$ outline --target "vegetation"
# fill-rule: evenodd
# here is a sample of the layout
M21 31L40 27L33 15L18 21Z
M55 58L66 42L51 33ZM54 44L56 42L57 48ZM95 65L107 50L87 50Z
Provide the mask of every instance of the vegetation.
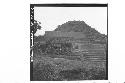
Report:
M94 39L95 40L96 39L102 41L102 40L106 42L106 35L102 34L93 28L90 28L92 27L88 25L83 21L69 21L63 24L58 26L59 27L55 29L55 31L59 31L68 32L72 31L75 32L81 32L86 35L86 38L87 36L90 40Z
M104 68L100 67L92 67L88 68L86 67L76 68L69 70L64 70L58 67L56 67L56 63L55 65L52 61L52 63L40 63L36 64L36 65L33 70L34 72L33 71L34 80L41 81L39 80L44 81L50 81L54 80L52 81L61 80L59 81L64 80L106 80L106 72ZM67 66L65 65L67 64L63 65L63 66Z
M68 55L73 55L71 51L71 49L72 45L69 43L64 43L66 42L60 43L56 43L56 44L53 42L60 40L60 41L64 41L63 39L53 38L48 38L44 36L40 36L36 37L36 35L34 39L33 53L34 59L33 64L34 62L33 71L33 80L36 81L52 81L61 80L59 81L66 80L106 80L106 64L102 62L92 62L81 60L80 59L82 58L76 60L77 57L75 57L75 60L73 56L71 56L65 57ZM87 36L91 38L92 37L95 39L99 38L98 39L106 41L106 36L101 34L97 31L86 24L82 21L70 21L68 22L58 26L58 28L54 30L57 31L67 31L67 32L71 31L78 32L82 32ZM34 33L36 33L37 29L42 29L37 21L35 21L34 27L30 27L34 30ZM45 41L45 44L40 44L41 41ZM60 55L64 55L63 59L60 58ZM38 57L35 57L36 56ZM59 58L61 59L58 59Z
M33 22L31 26L31 32L32 30L34 35L39 28L39 30L43 27L40 26L41 22L34 20L34 24Z

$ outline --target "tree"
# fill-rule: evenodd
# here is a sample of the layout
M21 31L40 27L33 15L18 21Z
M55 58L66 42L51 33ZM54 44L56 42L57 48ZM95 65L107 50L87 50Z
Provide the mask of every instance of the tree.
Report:
M31 31L30 35L31 43L31 51L30 51L32 55L32 50L34 45L33 44L32 40L34 40L35 36L33 35L37 32L38 28L39 30L43 27L40 26L41 22L34 20L35 21L31 22L31 26L30 31Z
M31 26L31 32L32 30L34 35L39 28L39 30L43 27L40 26L41 22L34 20L34 24L33 22Z

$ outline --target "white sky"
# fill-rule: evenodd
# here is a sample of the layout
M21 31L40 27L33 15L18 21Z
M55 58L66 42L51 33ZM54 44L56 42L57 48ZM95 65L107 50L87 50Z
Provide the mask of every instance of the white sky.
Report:
M35 35L42 35L46 32L44 31L51 31L58 27L57 26L62 24L68 21L72 21L74 20L79 21L77 20L84 21L89 25L93 28L94 28L100 32L104 34L107 34L107 8L105 7L35 7L34 10L34 19L41 22L42 29L38 31L37 32Z

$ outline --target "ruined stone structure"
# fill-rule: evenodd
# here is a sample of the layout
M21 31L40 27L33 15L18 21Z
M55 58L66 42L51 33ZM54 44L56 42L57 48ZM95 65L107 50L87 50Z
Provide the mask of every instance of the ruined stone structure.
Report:
M95 43L91 42L89 38L87 37L86 36L86 35L80 32L69 32L53 31L47 31L44 36L45 37L49 40L46 41L49 43L46 43L46 53L50 54L59 55L61 58L61 55L64 59L66 55L67 56L72 56L70 57L77 56L74 59L77 57L79 57L79 59L80 59L84 58L85 60L96 61L105 61L106 59L106 44Z

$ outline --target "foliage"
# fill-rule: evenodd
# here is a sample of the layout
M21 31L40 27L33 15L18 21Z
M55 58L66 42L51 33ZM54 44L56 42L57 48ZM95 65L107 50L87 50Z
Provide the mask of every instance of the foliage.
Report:
M63 24L58 26L59 27L54 30L57 31L69 32L73 31L74 32L80 32L86 35L86 37L87 37L92 41L97 39L98 40L102 41L102 39L105 43L106 39L106 35L102 34L93 28L90 27L92 26L90 26L83 21L69 21Z
M43 59L45 58L41 59L40 60L34 67L33 72L34 70L33 74L34 80L35 80L39 81L37 80L46 81L44 80L48 81L61 80L59 81L64 80L106 80L106 72L105 68L97 66L93 66L92 68L92 66L88 68L88 67L84 65L84 67L74 67L72 70L71 67L72 66L74 65L70 63L72 63L73 62L62 61L61 62L59 61L54 61L54 59L52 59L52 60L48 58L49 59ZM63 68L64 66L67 67L69 63L70 67L69 65L69 69L65 69ZM56 66L58 62L59 64L60 63L60 64L60 66ZM62 67L61 65L61 63L63 63L65 63L65 64L62 64ZM90 63L89 63L89 64L93 65ZM75 65L77 66L79 64ZM65 62L68 62L66 63Z
M34 23L32 23L31 27L31 31L33 31L34 35L39 28L40 31L41 27L40 24L42 23L40 22L39 22L35 20L34 19Z
M50 64L37 64L35 68L33 70L33 80L36 81L48 81L61 80L58 75L55 71L54 67Z

